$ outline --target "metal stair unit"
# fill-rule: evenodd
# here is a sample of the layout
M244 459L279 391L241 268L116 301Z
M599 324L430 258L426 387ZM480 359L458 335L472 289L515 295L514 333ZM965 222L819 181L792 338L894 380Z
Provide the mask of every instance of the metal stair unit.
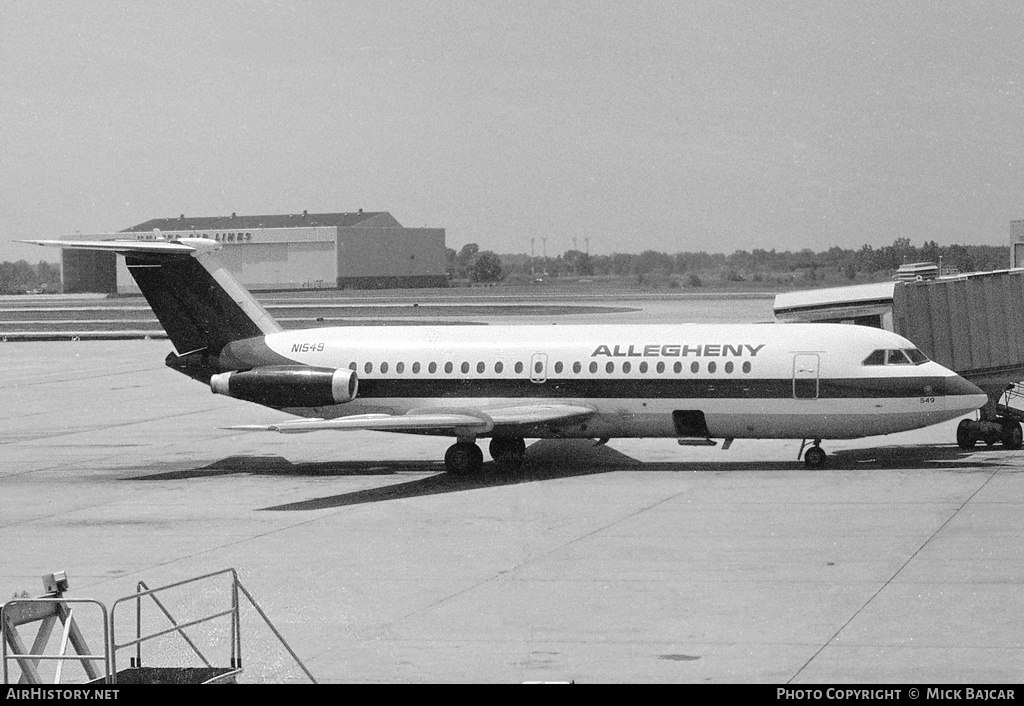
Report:
M240 597L244 597L311 682L318 683L253 597L240 582L235 569L226 569L151 589L142 581L138 582L135 594L115 600L109 613L102 603L89 599L68 599L62 595L67 589L66 575L62 572L43 578L47 594L39 598L16 598L4 604L0 613L3 636L2 642L3 682L9 683L9 662L16 660L21 668L20 684L44 684L38 665L41 660L58 660L54 683L60 683L63 662L70 660L79 660L90 683L122 684L139 683L236 683L242 668ZM184 587L191 588L200 582L215 580L221 577L230 577L230 606L181 622L177 620L159 594ZM204 666L143 666L143 644L168 635L178 635ZM216 666L185 629L227 618L230 624L230 654L228 666ZM102 616L104 654L92 654L73 617L71 604L90 604L98 607ZM142 633L143 605L145 599L152 600L169 626ZM122 643L118 643L117 619L134 601L135 633ZM44 652L57 619L64 625L60 654L46 656ZM31 650L27 650L16 628L35 622L41 623ZM129 667L119 670L117 664L118 654L134 648ZM66 654L69 641L77 654ZM98 660L103 663L102 673L95 665Z

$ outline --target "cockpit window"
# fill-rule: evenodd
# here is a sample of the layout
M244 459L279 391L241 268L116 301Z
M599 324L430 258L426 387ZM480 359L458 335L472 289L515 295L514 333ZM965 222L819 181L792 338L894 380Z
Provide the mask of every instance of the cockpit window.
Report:
M919 365L930 361L919 349L881 349L873 351L862 363L866 366L895 365Z
M891 349L886 351L886 365L907 365L911 364L909 359L902 349Z
M929 362L929 358L918 349L914 348L910 349L904 349L911 361L916 365L918 365Z
M863 361L863 365L868 366L885 365L885 350L875 350Z

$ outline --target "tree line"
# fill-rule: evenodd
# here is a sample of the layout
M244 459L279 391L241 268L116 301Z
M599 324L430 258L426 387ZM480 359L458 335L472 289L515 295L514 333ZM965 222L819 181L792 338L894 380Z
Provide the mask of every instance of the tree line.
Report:
M35 291L58 292L61 287L60 265L54 263L42 261L35 265L31 264L24 260L14 262L5 261L0 263L0 293L22 293Z
M901 264L926 261L940 264L944 272L965 272L1004 269L1009 266L1008 247L984 245L960 245L940 246L934 241L927 241L921 246L914 246L908 238L899 238L889 245L876 248L866 244L857 249L846 249L836 246L824 251L739 250L731 254L699 252L681 252L673 254L649 250L637 254L621 253L598 255L571 249L556 257L533 257L522 254L497 254L480 250L475 243L467 244L458 252L448 248L448 273L451 278L480 282L533 280L562 277L608 277L631 278L640 284L666 280L698 287L708 280L793 283L798 280L808 282L875 280L891 277Z
M451 279L485 283L500 282L524 282L563 277L616 277L642 284L666 283L670 286L701 286L715 282L800 283L839 283L888 278L903 263L927 261L941 264L944 271L966 272L1005 269L1009 263L1008 247L984 245L960 245L940 246L934 241L927 241L919 248L906 238L899 238L890 245L877 248L865 244L858 249L846 249L835 246L825 251L739 250L731 254L699 252L682 252L671 254L650 250L636 254L624 253L597 255L573 249L554 257L533 257L523 254L497 254L491 251L481 251L476 243L465 244L459 251L447 248L447 272ZM0 293L23 293L27 291L59 291L61 281L59 264L42 261L34 265L21 259L16 262L0 262Z

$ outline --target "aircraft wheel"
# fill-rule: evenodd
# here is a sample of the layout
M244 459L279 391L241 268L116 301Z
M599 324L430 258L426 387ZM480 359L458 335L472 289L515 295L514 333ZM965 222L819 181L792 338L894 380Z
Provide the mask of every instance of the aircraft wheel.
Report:
M823 468L827 462L827 455L820 447L814 446L807 450L804 455L805 464L807 468L814 469Z
M489 452L493 460L498 464L499 470L504 471L517 471L522 468L526 445L522 438L492 438L489 447Z
M1024 444L1024 432L1020 423L1012 421L1004 421L1002 437L1001 441L1003 446L1008 449L1015 450L1021 449Z
M450 446L445 455L445 465L446 471L458 476L464 476L479 472L482 466L483 460L482 450L474 443L466 442L461 442Z
M520 460L526 449L525 441L521 438L504 438L498 437L491 439L489 446L489 452L493 460L500 461L507 457L512 456Z
M974 422L970 420L964 419L958 424L956 435L957 444L961 449L966 450L973 449L977 442L977 439L974 433Z

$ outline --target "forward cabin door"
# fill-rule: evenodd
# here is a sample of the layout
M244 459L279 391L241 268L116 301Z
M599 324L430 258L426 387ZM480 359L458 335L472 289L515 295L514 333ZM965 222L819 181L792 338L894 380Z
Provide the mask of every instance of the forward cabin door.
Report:
M817 399L819 395L819 354L800 353L794 355L793 376L793 397L797 399Z

